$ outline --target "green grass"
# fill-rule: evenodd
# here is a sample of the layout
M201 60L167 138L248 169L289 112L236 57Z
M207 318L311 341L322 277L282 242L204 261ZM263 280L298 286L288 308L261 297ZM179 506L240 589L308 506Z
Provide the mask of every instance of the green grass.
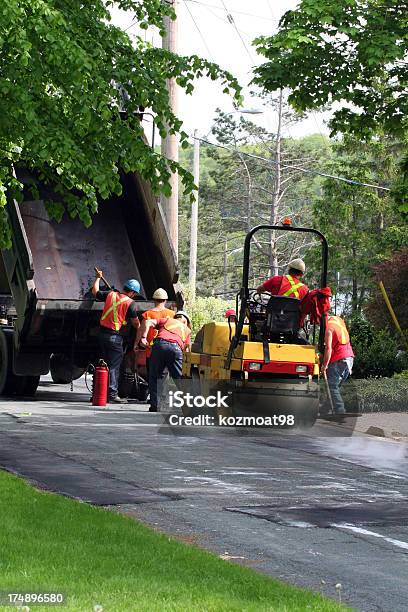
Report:
M345 610L341 606L320 596L282 583L219 558L198 548L189 546L154 531L130 518L55 495L38 491L21 480L0 470L0 591L62 592L68 596L68 605L59 609L64 610L92 611L95 605L101 605L104 611L217 611L256 611L260 610L281 611L326 611ZM59 607L32 606L30 610L57 610Z

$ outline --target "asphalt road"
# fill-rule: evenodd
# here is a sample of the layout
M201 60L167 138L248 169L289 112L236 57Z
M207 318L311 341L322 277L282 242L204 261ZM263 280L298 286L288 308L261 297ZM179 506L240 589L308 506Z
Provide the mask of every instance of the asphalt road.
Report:
M35 400L28 401L2 400L0 406L0 466L24 476L43 487L126 513L181 539L209 549L223 557L254 568L283 580L337 597L335 585L340 583L342 600L360 611L406 611L408 598L408 481L407 446L403 443L357 434L342 438L341 426L327 423L317 424L312 431L296 434L277 433L265 435L232 429L192 428L175 429L163 425L163 415L148 414L142 405L94 410L87 400L82 381L76 382L73 394L67 386L54 385L46 380L41 386Z

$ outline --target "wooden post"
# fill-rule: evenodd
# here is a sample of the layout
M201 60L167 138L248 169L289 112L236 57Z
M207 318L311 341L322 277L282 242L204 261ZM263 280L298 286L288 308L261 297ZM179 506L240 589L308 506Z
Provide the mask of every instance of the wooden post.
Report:
M194 182L197 188L194 192L194 199L192 203L191 214L190 248L189 275L189 283L192 299L195 299L196 289L197 255L198 235L198 206L199 190L200 168L200 142L197 130L194 130L194 137L193 162L193 170Z
M169 197L161 196L161 202L166 218L169 235L177 258L178 256L178 173L173 173L170 178L171 194ZM178 53L178 21L166 16L164 19L164 26L167 34L163 37L162 46L163 48L174 53ZM173 161L178 161L179 157L178 153L179 145L178 135L174 134L168 134L162 141L161 150L163 157ZM167 79L167 85L169 94L170 106L173 113L178 117L178 88L175 78ZM173 10L177 13L178 0L172 0Z

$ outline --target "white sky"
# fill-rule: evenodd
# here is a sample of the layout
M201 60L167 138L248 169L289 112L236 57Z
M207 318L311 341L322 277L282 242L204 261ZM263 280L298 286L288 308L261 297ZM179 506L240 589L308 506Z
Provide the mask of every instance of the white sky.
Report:
M248 85L252 77L252 66L263 62L263 58L257 55L251 43L256 36L273 34L277 29L278 21L285 11L295 8L298 0L253 0L251 4L246 0L178 0L179 53L183 55L195 54L215 62L232 73L244 88L245 97L244 108L262 108L258 100L252 99L249 93ZM180 90L179 103L179 116L183 121L185 131L191 134L197 128L200 135L205 135L210 131L215 115L215 108L220 107L225 113L233 110L232 98L222 93L221 84L207 79L201 79L192 95L186 95ZM324 122L330 115L314 112L308 119L299 124L290 126L290 136L300 136L313 133L329 133ZM136 26L132 26L132 14L114 10L112 13L113 23L127 30L130 35L141 32ZM272 131L276 125L273 111L266 109L262 115L246 116L256 123ZM142 35L156 46L161 46L161 40L156 29L152 28ZM228 21L227 12L231 14L237 29Z

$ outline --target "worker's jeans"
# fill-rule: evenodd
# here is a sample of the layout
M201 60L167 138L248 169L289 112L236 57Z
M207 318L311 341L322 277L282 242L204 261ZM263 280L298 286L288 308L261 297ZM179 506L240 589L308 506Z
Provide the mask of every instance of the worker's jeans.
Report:
M118 387L120 367L123 359L123 338L118 334L102 331L100 331L98 339L102 355L102 357L108 365L109 371L109 383L108 398L112 399L118 395Z
M335 413L338 414L342 414L346 413L343 399L340 391L340 387L343 382L345 382L351 373L354 359L351 357L330 363L327 369L327 377Z
M163 382L165 378L167 370L173 379L179 379L182 375L182 366L183 354L178 344L164 340L159 339L154 342L152 349L149 366L149 381L150 403L152 408L159 408L159 399L163 391Z

